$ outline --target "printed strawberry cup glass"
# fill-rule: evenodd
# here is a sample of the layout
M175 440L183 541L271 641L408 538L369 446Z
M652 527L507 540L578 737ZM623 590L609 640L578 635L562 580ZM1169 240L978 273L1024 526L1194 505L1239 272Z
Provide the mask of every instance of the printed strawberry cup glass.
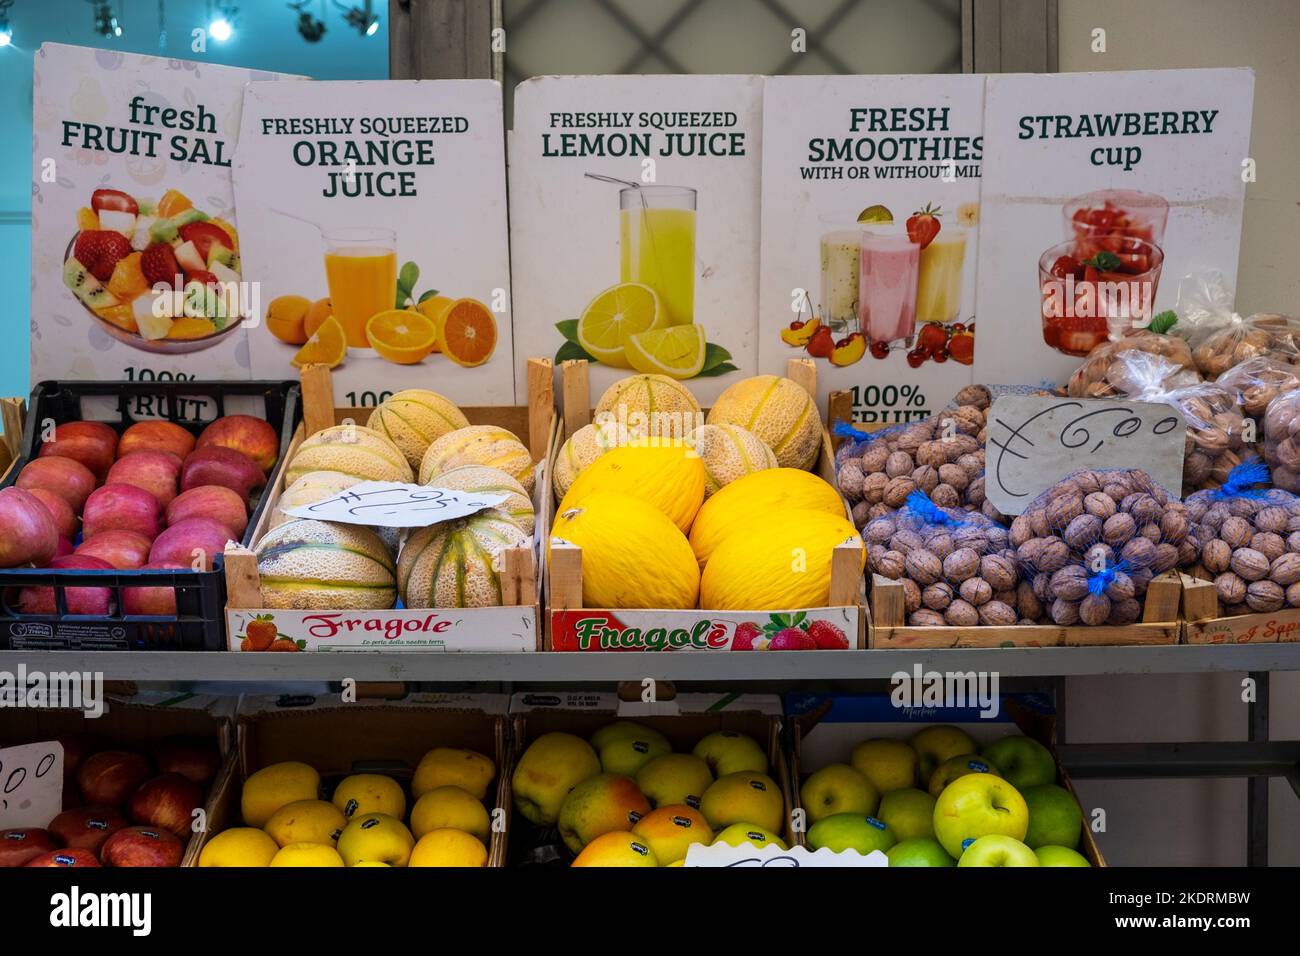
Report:
M1132 329L1145 327L1154 315L1154 304L1163 264L1163 252L1159 246L1142 239L1115 236L1114 249L1097 250L1083 257L1080 244L1070 241L1050 246L1040 257L1038 267L1043 337L1049 347L1068 355L1083 357L1106 341L1117 340Z
M910 346L916 332L917 296L920 253L920 245L912 239L903 223L865 225L861 237L858 317L862 333L873 343L890 343L901 340Z
M1107 189L1094 191L1071 199L1062 207L1066 238L1079 242L1079 251L1085 259L1102 250L1116 251L1110 247L1123 238L1138 239L1162 247L1169 209L1168 201L1160 195L1136 190Z

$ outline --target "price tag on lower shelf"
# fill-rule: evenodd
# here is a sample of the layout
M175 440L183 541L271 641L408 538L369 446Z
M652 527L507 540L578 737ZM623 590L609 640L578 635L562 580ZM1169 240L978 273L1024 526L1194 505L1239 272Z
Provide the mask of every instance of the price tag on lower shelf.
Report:
M988 413L985 473L985 495L1003 515L1020 515L1042 491L1079 469L1138 468L1176 497L1181 497L1186 424L1178 409L1166 404L1108 399L1081 399L1007 394L996 399Z
M685 867L730 868L737 867L770 868L819 868L884 867L888 865L888 858L883 852L876 850L863 854L851 849L835 852L826 847L813 851L801 846L794 846L786 849L769 842L759 847L751 842L743 842L738 846L718 842L711 845L691 844L684 862Z
M25 827L45 827L62 809L62 795L64 755L63 746L57 741L41 742L0 749L0 830Z
M342 523L399 528L419 528L470 515L502 503L509 497L504 494L474 493L399 482L367 481L353 486L331 497L310 505L297 506L285 509L285 513L295 517Z

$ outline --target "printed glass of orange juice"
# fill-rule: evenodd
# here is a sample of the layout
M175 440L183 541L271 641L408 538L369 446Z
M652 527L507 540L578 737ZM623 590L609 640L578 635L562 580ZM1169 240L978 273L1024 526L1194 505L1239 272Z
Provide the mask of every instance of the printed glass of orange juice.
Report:
M349 348L370 348L365 328L369 319L379 312L394 308L397 276L396 235L391 229L360 227L332 230L324 233L325 251L325 268L333 315L341 325L346 335Z

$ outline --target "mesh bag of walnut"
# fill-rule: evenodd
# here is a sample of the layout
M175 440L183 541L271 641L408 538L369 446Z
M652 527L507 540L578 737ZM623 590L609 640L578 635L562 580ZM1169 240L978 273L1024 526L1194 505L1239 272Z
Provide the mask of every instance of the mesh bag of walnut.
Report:
M1207 380L1213 381L1239 364L1260 357L1269 357L1288 364L1300 364L1300 322L1280 314L1260 313L1244 317L1234 311L1232 293L1222 275L1215 270L1186 276L1180 284L1177 307L1178 319L1172 333L1187 340L1192 349L1192 356L1198 370Z
M1136 373L1145 382L1156 382L1163 388L1170 389L1198 383L1202 379L1195 367L1190 346L1180 338L1143 330L1131 332L1120 339L1103 343L1093 350L1071 377L1067 385L1067 394L1072 397L1099 398L1128 394L1132 378Z
M1014 552L1010 547L1007 529L980 514L938 507L920 491L912 491L902 510L870 520L864 531L870 571L902 584L907 622L913 626L1005 626L1019 623L1042 609L1030 591L1022 588Z
M1009 537L1024 579L1052 622L1060 626L1101 625L1123 626L1140 621L1147 585L1156 574L1195 562L1200 551L1194 527L1183 504L1141 470L1080 470L1051 486L1011 523Z
M1221 612L1226 615L1276 611L1284 607L1300 607L1300 498L1284 490L1268 487L1269 473L1264 463L1254 459L1235 468L1221 488L1194 493L1186 499L1187 516L1198 524L1200 544L1199 562L1192 573L1215 584Z

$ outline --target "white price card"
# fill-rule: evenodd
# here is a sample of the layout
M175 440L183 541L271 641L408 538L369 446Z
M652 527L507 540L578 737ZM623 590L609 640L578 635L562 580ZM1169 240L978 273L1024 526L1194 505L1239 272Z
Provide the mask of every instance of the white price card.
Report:
M985 473L985 495L1003 515L1021 515L1041 492L1078 469L1140 468L1175 497L1181 497L1186 424L1179 410L1168 404L1108 399L1082 399L1041 396L1007 395L996 398L988 414Z
M691 844L683 865L689 867L727 868L736 867L779 868L817 868L888 867L888 857L877 849L865 855L851 849L836 852L824 847L814 851L798 845L785 850L772 842L757 848L752 842L736 846L720 843L709 845Z
M0 749L0 829L28 827L45 827L62 809L62 796L64 749L58 741L45 741Z
M285 509L285 513L296 517L341 523L399 528L418 528L471 515L504 502L508 496L503 494L474 493L399 482L368 481L362 482L317 503Z

